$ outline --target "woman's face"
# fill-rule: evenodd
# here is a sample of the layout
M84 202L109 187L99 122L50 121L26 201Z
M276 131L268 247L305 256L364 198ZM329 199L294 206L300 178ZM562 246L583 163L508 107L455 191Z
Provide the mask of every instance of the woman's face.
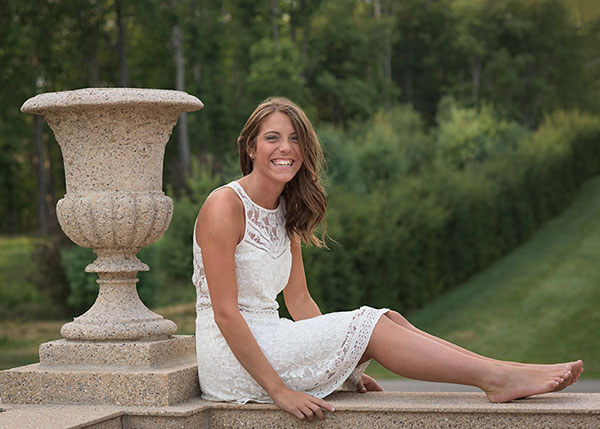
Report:
M256 147L253 152L250 148L249 154L253 155L253 171L267 178L275 181L287 183L297 174L303 163L303 159L297 134L288 115L281 112L277 111L268 115L262 123L256 141Z

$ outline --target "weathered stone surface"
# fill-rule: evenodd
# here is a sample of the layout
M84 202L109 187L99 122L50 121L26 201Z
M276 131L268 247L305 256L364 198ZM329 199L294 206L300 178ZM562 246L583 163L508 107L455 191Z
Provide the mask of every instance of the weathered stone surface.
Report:
M160 369L139 369L135 368L125 371L121 368L96 367L86 370L79 368L77 370L48 368L35 364L0 372L0 383L2 387L0 399L2 403L35 404L104 404L162 406L171 405L199 395L199 388L196 363L192 363Z
M200 395L193 337L172 337L177 329L176 324L149 310L140 300L136 289L137 271L150 269L135 256L141 247L151 244L165 232L172 217L173 203L162 191L162 169L165 146L180 113L202 109L200 100L183 92L124 88L96 88L37 95L25 102L21 111L43 115L54 132L63 154L67 193L57 206L57 216L64 231L76 244L93 248L98 257L85 271L98 273L99 295L94 305L84 314L62 327L61 333L66 339L43 344L40 348L40 363L0 372L0 399L3 403L26 404L79 403L166 406Z
M336 393L326 399L336 407L336 412L327 415L324 421L300 421L269 404L247 404L243 405L209 402L197 398L186 402L164 407L113 407L115 413L121 412L122 427L130 429L163 428L335 428L346 429L350 427L367 428L504 428L598 428L600 420L600 394L566 394L562 393L541 395L504 404L490 404L482 393L384 393ZM46 406L9 406L8 411L0 414L0 427L14 427L15 415L13 411L27 409L32 414L42 415ZM77 414L82 406L68 406L54 410L60 415ZM107 426L96 427L110 427L119 415L111 413L110 408L102 408Z
M98 296L93 306L87 312L61 327L61 335L68 339L75 340L97 341L142 340L164 340L176 332L177 328L174 322L166 319L148 309L139 298L136 287L137 280L135 272L117 272L107 273L101 272L97 281L100 287Z
M23 428L32 429L50 429L83 428L122 429L122 421L123 411L112 407L83 405L77 406L45 405L47 406L26 406L14 407L6 412L0 414L0 428L13 429L19 429Z
M162 191L162 172L165 146L180 113L202 109L203 105L197 98L179 91L120 88L91 88L79 90L41 94L27 100L21 108L23 112L43 115L54 133L63 155L67 194L57 203L57 216L62 229L76 244L94 249L98 259L86 267L86 271L99 273L100 292L97 301L89 311L62 327L61 333L66 339L85 341L101 341L166 339L176 332L176 325L147 309L139 299L136 288L136 272L150 269L135 256L141 248L154 242L166 231L172 217L173 203Z
M143 342L80 342L68 340L59 340L43 343L40 347L40 367L49 369L56 368L72 369L79 368L90 370L96 367L102 368L108 366L114 369L118 367L124 368L149 369L168 368L169 366L196 363L195 344L194 336L188 335L186 336L174 336L167 340Z

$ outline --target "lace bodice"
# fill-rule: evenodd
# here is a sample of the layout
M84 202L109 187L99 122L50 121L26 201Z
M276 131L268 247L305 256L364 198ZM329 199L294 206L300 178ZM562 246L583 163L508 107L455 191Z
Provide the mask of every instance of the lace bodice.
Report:
M277 312L278 306L276 296L281 292L288 282L292 262L290 246L290 241L285 229L285 211L281 199L278 208L272 210L263 208L250 199L241 185L235 181L224 186L233 189L243 203L245 214L245 228L244 237L237 246L235 254L236 275L238 286L238 302L240 310L253 313L272 312ZM193 253L194 271L192 280L196 288L197 296L196 307L198 312L207 310L211 308L207 282L203 264L201 251L194 234L193 243Z

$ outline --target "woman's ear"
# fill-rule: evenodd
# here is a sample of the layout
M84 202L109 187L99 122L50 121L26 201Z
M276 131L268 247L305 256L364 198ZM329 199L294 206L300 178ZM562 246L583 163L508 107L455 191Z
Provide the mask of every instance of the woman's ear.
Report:
M256 139L252 139L254 140L250 141L246 148L246 151L249 157L253 160L255 155L256 141Z

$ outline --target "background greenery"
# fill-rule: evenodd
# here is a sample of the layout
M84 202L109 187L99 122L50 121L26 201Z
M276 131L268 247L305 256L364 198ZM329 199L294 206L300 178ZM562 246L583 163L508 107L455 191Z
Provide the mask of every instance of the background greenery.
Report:
M140 275L139 292L146 303L186 316L190 309L179 305L193 301L191 243L193 221L209 190L237 177L235 138L249 113L265 96L290 96L306 110L316 126L327 155L329 249L306 248L304 254L310 289L324 312L364 305L387 306L415 315L427 329L493 354L486 346L460 336L468 324L498 326L498 331L475 330L476 337L516 352L521 360L538 356L499 339L517 329L507 321L519 321L534 329L536 320L572 322L583 332L563 344L572 352L588 340L599 341L584 324L597 316L573 312L545 289L572 277L574 285L594 279L587 266L567 272L537 272L522 280L505 274L476 282L482 272L531 238L544 223L568 208L581 184L600 173L600 56L600 7L592 0L403 0L273 0L269 1L117 0L0 0L0 247L0 318L11 324L16 320L72 317L89 308L96 294L95 275L83 273L83 267L94 259L90 250L74 247L59 229L53 207L65 192L62 158L52 133L39 118L18 112L21 104L36 93L94 86L125 86L182 89L200 97L206 109L182 117L167 148L164 178L166 193L174 199L175 213L166 235L139 255L153 270ZM475 306L463 310L471 316L456 326L424 315L432 307L452 315L461 308L453 294L464 281ZM557 257L542 251L543 261L520 256L511 262L514 270L557 265ZM510 307L531 316L522 320L513 313L482 311L484 302L502 302L501 298L528 305ZM597 307L599 297L575 286L569 290ZM546 304L566 317L533 312ZM568 331L572 325L559 323L548 332ZM440 296L446 307L426 306ZM584 262L588 256L574 251L570 255ZM572 242L573 249L589 244ZM424 313L409 313L425 306Z
M421 328L480 353L498 358L537 362L555 362L583 358L586 368L584 377L600 377L600 333L597 328L600 322L600 290L597 286L600 279L600 268L597 263L600 258L600 178L595 178L585 183L576 194L572 204L564 213L548 222L523 245L453 290L435 300L423 309L408 313L409 320ZM64 321L18 321L7 319L0 321L0 369L31 363L38 362L37 347L42 342L59 338L59 328ZM189 299L187 303L161 307L156 311L177 323L180 334L194 334L195 310L193 300ZM0 255L7 255L11 248L22 247L26 241L21 237L0 240ZM377 377L395 376L373 361L368 372ZM6 290L0 288L1 298L5 298Z

